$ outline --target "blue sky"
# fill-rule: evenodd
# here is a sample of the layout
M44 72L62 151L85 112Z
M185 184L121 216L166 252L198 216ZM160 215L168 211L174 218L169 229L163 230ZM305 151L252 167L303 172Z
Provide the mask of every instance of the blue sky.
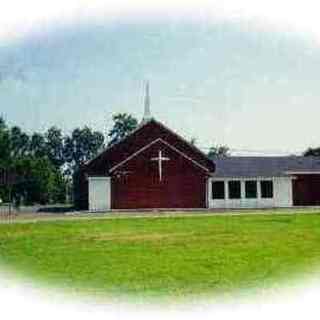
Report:
M320 144L319 115L320 48L306 35L287 32L259 31L248 23L212 21L191 21L168 18L141 23L122 19L111 22L99 20L39 31L16 41L2 42L0 46L0 111L10 124L17 124L29 131L42 131L52 125L60 126L67 132L78 126L88 125L105 132L110 125L111 115L117 112L128 112L140 119L143 111L143 82L149 79L151 86L151 109L154 116L187 138L196 137L200 147L206 147L214 142L228 145L237 150L299 151Z

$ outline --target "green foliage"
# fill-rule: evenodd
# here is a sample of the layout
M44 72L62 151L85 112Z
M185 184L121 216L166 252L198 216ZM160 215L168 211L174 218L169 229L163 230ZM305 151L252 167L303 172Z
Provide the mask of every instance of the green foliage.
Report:
M9 134L8 136L5 132L4 134L0 133L0 167L4 168L10 164L10 145Z
M103 134L97 131L93 131L86 126L83 128L77 128L72 132L71 136L65 137L64 144L64 157L66 162L69 166L69 172L70 174L79 168L82 164L96 156L104 147L104 138Z
M49 189L50 201L53 203L57 203L61 204L66 202L66 194L68 181L66 180L60 171L56 170L52 170L50 178Z
M208 153L208 157L212 159L217 158L221 158L226 157L230 155L230 150L228 146L224 145L214 145L211 147L210 148Z
M93 158L104 148L104 135L98 131L94 131L88 127L78 128L74 129L70 135L63 135L62 130L54 126L50 128L43 134L35 132L30 135L22 131L21 127L15 126L9 128L5 122L4 119L0 118L0 167L13 171L17 171L21 181L15 183L13 196L18 203L20 198L26 203L32 203L65 202L66 188L74 174L84 163ZM130 115L126 114L117 114L113 116L114 124L109 133L110 141L110 145L122 139L133 130L137 127L137 120ZM9 187L0 187L0 197L3 199L8 199Z
M52 126L46 133L46 149L47 155L52 164L57 168L60 168L64 163L64 157L63 152L64 154L63 138L62 131L56 127Z
M221 293L229 295L239 288L264 292L269 288L275 288L298 275L314 275L320 262L320 213L299 214L292 211L288 214L271 214L266 215L261 214L213 216L202 215L198 212L191 216L129 218L69 220L35 223L21 223L0 225L0 258L2 262L24 274L41 280L45 283L62 286L78 291L83 290L93 293L126 294L136 298L147 297L172 297L204 294Z
M36 133L33 133L30 139L29 148L30 154L35 157L39 157L42 158L47 156L47 146L45 137L42 134L38 133L34 132Z
M15 166L15 170L20 178L15 185L13 190L14 198L19 202L21 198L25 204L31 204L35 203L46 204L50 202L51 198L51 192L54 187L54 179L56 174L58 174L55 168L51 162L46 158L39 158L25 157L17 161Z
M0 118L0 168L11 171L16 173L20 181L15 181L13 189L13 197L16 202L22 201L27 204L38 203L61 203L65 202L66 194L66 186L70 184L72 175L82 164L96 156L104 147L104 137L102 133L94 131L87 127L74 129L71 135L63 135L62 130L54 126L50 128L43 134L36 132L32 133L30 136L24 132L17 126L9 128L5 122L4 119ZM9 185L0 187L0 198L8 201L9 197Z
M0 168L1 166L3 167L9 164L11 155L10 152L10 143L11 145L10 138L10 133L8 128L4 120L0 117Z
M112 117L114 123L112 128L111 129L108 134L108 136L110 140L108 144L110 146L118 142L124 138L129 134L135 129L136 129L138 125L138 121L132 115L125 113L119 113L115 115Z
M65 178L61 172L60 167L63 163L63 159L61 159L61 131L56 128L50 128L45 136L35 132L31 137L16 126L9 129L4 120L0 118L0 166L12 178L5 185L0 185L0 198L5 201L10 201L9 193L12 193L12 200L17 204L30 204L39 203L44 204L52 202L65 202L65 187L66 183Z
M25 156L27 155L29 148L29 136L25 133L24 133L19 127L15 126L11 128L10 133L10 144L11 157L14 159Z
M1 117L0 118L0 132L8 128L7 127L7 126L4 119Z

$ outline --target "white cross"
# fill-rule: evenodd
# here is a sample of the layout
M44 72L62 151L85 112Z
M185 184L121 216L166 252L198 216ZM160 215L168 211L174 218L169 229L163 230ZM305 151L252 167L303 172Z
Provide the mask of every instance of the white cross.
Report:
M167 161L171 160L167 157L163 157L162 155L162 151L160 149L159 152L158 157L151 158L151 161L156 161L158 162L159 170L159 178L161 182L162 179L162 163L163 161Z

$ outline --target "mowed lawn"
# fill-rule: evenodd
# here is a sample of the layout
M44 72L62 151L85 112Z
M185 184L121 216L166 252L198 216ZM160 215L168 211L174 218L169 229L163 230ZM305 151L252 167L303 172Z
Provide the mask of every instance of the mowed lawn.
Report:
M237 289L265 288L284 283L288 280L315 271L320 263L320 214L299 214L268 215L216 216L212 215L161 217L97 219L75 219L29 223L0 224L0 263L31 279L37 279L48 285L53 285L91 293L104 293L113 295L127 294L133 297L164 296L183 296L213 293L227 293Z

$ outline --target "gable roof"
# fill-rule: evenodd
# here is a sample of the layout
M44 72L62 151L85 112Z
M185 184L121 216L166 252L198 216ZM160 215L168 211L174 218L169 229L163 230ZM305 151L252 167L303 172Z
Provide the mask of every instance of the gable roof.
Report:
M150 147L154 144L158 142L160 142L162 143L189 161L203 170L207 172L209 172L208 168L205 167L200 164L196 161L191 158L176 148L165 141L161 138L157 138L157 139L153 141L147 145L143 147L136 152L131 155L127 158L121 162L120 162L113 167L109 169L109 172L111 172L120 167L124 164L137 156L142 152Z
M148 122L142 124L129 135L117 143L109 147L95 158L84 165L83 169L88 172L89 175L102 175L109 174L110 169L119 163L122 162L129 157L145 146L149 144L156 139L160 138L174 148L191 158L201 166L207 169L208 172L214 172L215 166L211 159L208 158L204 153L194 146L192 145L183 138L159 122L151 118Z
M214 174L214 177L267 177L271 177L288 176L292 174L313 174L320 173L320 159L315 157L290 156L288 157L281 156L275 157L232 157L220 158L214 159L216 166L216 170Z

